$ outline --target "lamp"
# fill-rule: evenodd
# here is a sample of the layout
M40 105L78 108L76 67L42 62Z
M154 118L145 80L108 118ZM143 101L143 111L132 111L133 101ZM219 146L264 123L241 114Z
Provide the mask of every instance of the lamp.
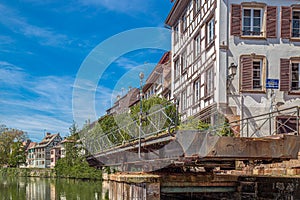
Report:
M231 84L233 79L237 72L237 68L238 66L233 63L232 62L228 68L227 84L227 87L228 89Z
M233 63L232 62L228 68L228 73L229 71L228 76L229 79L234 79L232 78L236 75L237 69L237 65L236 65Z

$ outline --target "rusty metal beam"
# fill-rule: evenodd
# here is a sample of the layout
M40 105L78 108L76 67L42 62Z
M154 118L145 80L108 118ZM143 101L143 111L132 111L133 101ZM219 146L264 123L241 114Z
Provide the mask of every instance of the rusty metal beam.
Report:
M269 162L296 159L298 155L300 142L300 136L290 135L279 135L260 138L221 137L197 131L178 131L174 137L168 134L161 135L143 140L142 147L142 159L139 159L137 154L138 148L138 143L125 144L123 145L105 152L94 155L94 156L98 161L97 166L116 166L133 165L142 166L147 165L151 166L159 164L176 166L176 163L181 163L188 166L228 167L231 166L234 161L239 160L267 161ZM89 158L93 165L95 165L95 159Z

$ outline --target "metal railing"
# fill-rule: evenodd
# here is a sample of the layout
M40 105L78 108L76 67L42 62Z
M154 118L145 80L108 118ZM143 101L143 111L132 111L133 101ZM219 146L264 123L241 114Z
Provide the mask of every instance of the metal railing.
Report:
M152 113L142 113L142 125L140 128L140 119L132 120L129 114L124 117L127 119L114 119L118 122L119 121L120 123L117 123L119 127L117 129L104 133L99 132L95 134L91 134L92 130L89 130L80 137L84 138L82 140L85 146L89 151L92 154L103 152L121 145L129 144L138 140L140 135L142 139L164 132L168 131L169 133L172 128L176 127L177 112L170 107L175 105L171 105L166 107L159 107L152 109Z
M230 128L234 135L242 137L261 137L273 135L278 134L288 134L299 135L299 119L300 121L299 113L300 107L296 107L286 108L288 109L279 110L265 114L250 117L236 121L230 122Z

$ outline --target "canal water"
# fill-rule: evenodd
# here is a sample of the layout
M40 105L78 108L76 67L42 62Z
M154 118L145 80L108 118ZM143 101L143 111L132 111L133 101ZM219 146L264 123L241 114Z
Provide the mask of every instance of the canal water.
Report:
M98 181L91 181L68 179L58 179L36 178L14 177L0 177L0 200L101 200L106 198L102 196L102 182Z

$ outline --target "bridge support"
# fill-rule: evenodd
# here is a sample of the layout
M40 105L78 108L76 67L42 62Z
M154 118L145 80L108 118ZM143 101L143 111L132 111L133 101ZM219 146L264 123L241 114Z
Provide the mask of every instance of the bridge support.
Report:
M218 175L203 173L146 173L118 173L104 176L104 185L109 193L109 200L129 200L133 199L142 200L153 200L166 199L194 193L200 194L204 193L208 195L211 194L216 196L214 197L226 197L230 196L232 198L235 193L237 186L237 177L225 175ZM107 195L107 192L103 193Z

